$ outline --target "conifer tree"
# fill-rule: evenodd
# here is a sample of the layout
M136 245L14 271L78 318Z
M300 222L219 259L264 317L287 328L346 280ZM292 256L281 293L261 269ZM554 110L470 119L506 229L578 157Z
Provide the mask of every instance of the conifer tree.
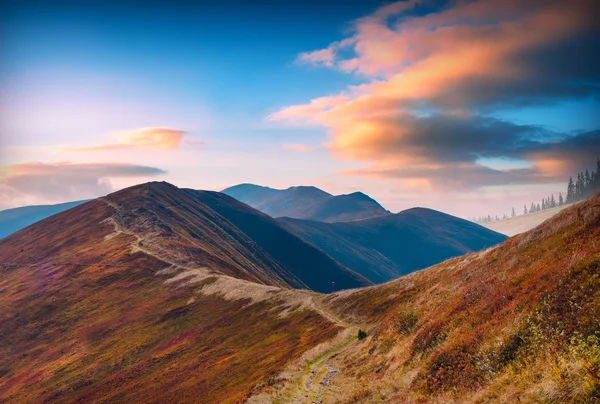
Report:
M569 181L567 188L567 192L566 201L567 203L571 203L574 202L575 196L575 185L573 181L573 177L571 177L570 176Z
M583 176L584 184L584 188L583 197L587 197L590 196L591 192L592 185L591 182L590 174L587 168L585 171L585 173Z
M562 206L564 204L563 195L562 197L562 193L563 192L559 193L558 204L558 206Z
M512 209L511 217L515 217L516 215L516 213L514 207Z
M527 206L525 204L524 207L524 211L523 211L525 215L528 214Z

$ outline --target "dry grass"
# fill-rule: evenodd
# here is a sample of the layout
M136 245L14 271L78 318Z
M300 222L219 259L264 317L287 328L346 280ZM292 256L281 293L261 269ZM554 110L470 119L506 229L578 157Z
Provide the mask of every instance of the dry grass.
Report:
M340 393L335 402L510 402L578 403L600 401L600 209L594 208L600 201L597 196L561 212L538 228L510 239L496 248L454 259L383 285L339 293L323 300L337 315L348 318L362 318L370 324L368 343L340 355L337 364L341 369L334 386Z
M248 282L215 273L214 268L230 274L240 268L229 262L206 259L201 253L189 255L189 243L176 244L182 235L171 235L163 246L158 240L174 229L152 221L152 215L139 211L137 215L115 214L114 206L95 200L20 231L20 237L7 237L0 244L0 333L0 402L192 402L231 403L244 401L258 384L268 385L289 364L308 350L334 337L340 328L320 315L309 293ZM259 276L259 272L247 272L244 277ZM227 254L222 248L216 254Z

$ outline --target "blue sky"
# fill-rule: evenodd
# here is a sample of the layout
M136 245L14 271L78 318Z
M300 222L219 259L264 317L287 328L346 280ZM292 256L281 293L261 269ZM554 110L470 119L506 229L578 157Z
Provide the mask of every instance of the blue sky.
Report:
M574 44L580 44L582 53L597 34L582 16L589 12L589 2L582 0L558 23L558 33L544 33L523 47L506 38L511 50L498 49L498 58L484 59L477 85L464 84L475 75L443 58L447 53L468 51L469 36L453 43L441 35L422 39L447 27L461 33L466 29L476 29L479 23L450 19L450 15L474 16L503 41L502 23L518 20L531 24L562 5L559 0L531 9L507 9L492 19L484 10L498 5L493 0L481 0L481 7L471 10L453 2L400 1L395 3L319 1L286 2L98 1L10 1L2 3L2 64L0 68L2 153L4 198L0 208L32 203L51 203L94 196L98 193L157 178L182 186L214 190L246 181L280 188L300 184L319 186L335 194L363 190L394 211L420 204L460 215L489 212L490 206L500 213L547 192L558 192L570 171L577 168L572 154L549 153L549 141L567 142L572 136L600 129L597 75L577 67L590 61L573 59L573 65L546 73L544 66ZM139 165L140 176L88 173L60 192L33 191L19 184L34 175L41 176L40 183L63 184L85 164ZM426 65L434 58L464 76L451 76L441 82L461 97L420 91L441 78ZM442 166L439 136L456 138L466 152L458 153L451 146ZM311 100L326 99L328 103L336 97L336 103L297 116L293 107L311 105ZM410 92L410 85L391 86L420 68L422 83ZM431 128L462 127L469 135L428 133ZM506 141L479 142L472 139L498 136L498 128L509 131ZM514 76L537 71L530 87L523 85ZM512 75L496 72L492 60L518 72ZM551 86L550 82L588 82L591 86ZM381 116L393 110L390 120L364 121L364 116ZM439 176L449 170L471 182ZM144 167L160 168L161 174L148 175ZM527 149L509 148L512 137ZM384 131L375 133L357 132L363 127ZM386 107L373 110L373 98ZM407 130L415 134L415 140L399 133ZM33 175L28 164L41 163ZM482 169L501 170L489 177ZM460 122L443 120L450 116L460 116ZM406 103L420 106L420 115ZM490 41L490 53L497 52ZM581 141L595 141L592 135Z

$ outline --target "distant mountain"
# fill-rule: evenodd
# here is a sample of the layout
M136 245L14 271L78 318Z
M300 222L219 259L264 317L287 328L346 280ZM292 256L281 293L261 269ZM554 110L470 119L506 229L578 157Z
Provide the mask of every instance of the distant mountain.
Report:
M388 215L392 214L382 207L378 202L361 192L356 192L351 194L334 196L315 187L309 186L296 186L283 190L279 190L251 184L241 184L226 189L222 192L263 212L273 217L286 217L327 222L339 222L357 220Z
M413 208L396 214L351 222L335 223L327 223L287 218L278 219L284 226L338 261L376 283L384 282L405 274L433 265L452 257L480 250L503 242L507 237L466 220L426 208Z
M37 205L14 208L0 211L0 239L5 237L13 233L38 221L71 208L80 205L88 200L83 200L52 205Z

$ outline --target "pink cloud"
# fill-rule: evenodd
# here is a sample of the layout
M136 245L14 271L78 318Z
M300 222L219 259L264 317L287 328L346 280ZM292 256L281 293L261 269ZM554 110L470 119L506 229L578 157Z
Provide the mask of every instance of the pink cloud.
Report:
M139 148L143 148L163 150L172 150L180 146L185 131L177 129L162 127L149 127L120 132L113 135L116 139L116 143L95 146L76 148L68 148L69 151L91 152L100 151L106 151Z
M281 147L285 150L299 152L307 152L315 150L319 147L317 146L308 146L301 144L285 144Z
M25 205L55 203L96 197L107 194L113 190L110 179L125 178L138 179L158 176L166 173L164 170L154 167L122 163L79 163L63 162L51 163L30 162L0 167L0 209Z

